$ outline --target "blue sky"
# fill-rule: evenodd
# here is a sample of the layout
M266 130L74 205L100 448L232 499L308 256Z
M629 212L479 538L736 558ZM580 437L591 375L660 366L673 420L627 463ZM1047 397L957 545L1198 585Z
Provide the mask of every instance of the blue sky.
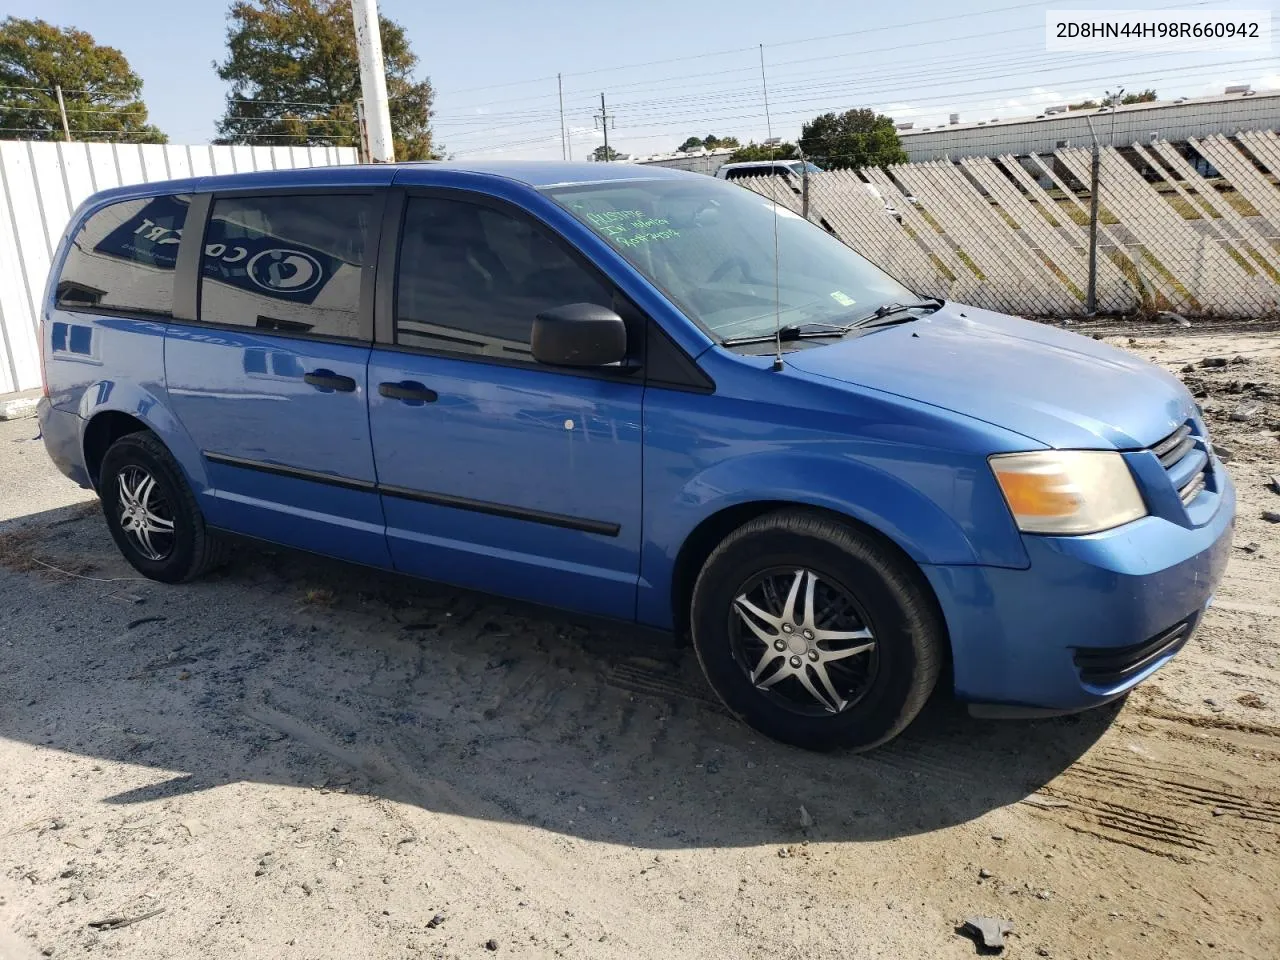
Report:
M839 0L740 0L733 4L663 0L585 5L564 0L476 0L466 3L379 0L382 14L402 23L437 93L436 139L457 157L559 158L561 151L556 73L563 74L566 120L575 159L602 142L592 120L602 91L615 118L610 144L638 156L672 150L690 134L762 139L766 135L758 44L764 44L774 134L794 140L803 121L825 111L868 105L919 128L943 121L954 111L965 121L1034 114L1048 105L1102 95L1104 89L1155 87L1163 98L1218 93L1229 83L1252 83L1256 89L1280 89L1280 52L1274 44L1270 56L1216 53L1110 54L1046 54L1045 10L1173 8L1170 3L1106 2L1020 3L1016 0L921 0L908 4L865 4ZM224 56L227 2L190 0L160 5L147 0L8 0L6 13L78 27L122 51L142 77L152 118L176 143L208 142L227 91L211 64ZM1271 5L1245 0L1187 0L1176 8L1230 10Z

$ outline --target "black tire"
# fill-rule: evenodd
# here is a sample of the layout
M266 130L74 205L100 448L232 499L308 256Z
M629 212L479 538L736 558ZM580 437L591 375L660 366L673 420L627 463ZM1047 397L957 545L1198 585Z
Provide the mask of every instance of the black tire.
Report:
M114 442L103 457L99 472L98 491L107 524L119 550L134 568L150 579L168 583L178 583L193 579L224 562L227 550L226 540L208 530L194 495L177 462L161 441L152 433L144 431L125 435ZM147 535L153 554L149 557L137 534L127 531L122 515L128 502L128 486L140 476L139 471L155 482L149 503L157 516L173 524L171 535L154 530ZM127 490L122 494L122 482Z
M895 737L916 717L933 690L945 661L945 628L935 600L918 569L878 537L816 510L786 509L757 518L731 533L708 558L693 588L691 619L693 644L708 681L726 706L746 723L773 739L808 749L870 749ZM838 692L838 711L810 696L797 673L804 672L810 684L821 689L820 679L803 660L820 656L815 642L806 656L771 653L755 629L734 620L740 616L734 600L754 582L764 591L790 570L812 571L820 588L840 603L836 610L873 635L874 648L843 661L824 663L823 673L835 681L837 668L851 689ZM752 680L752 662L760 672L767 658L780 675L791 661L792 673L764 691ZM746 642L758 643L759 661L747 660ZM774 639L804 644L790 623L791 633ZM766 668L757 678L767 684L776 670Z

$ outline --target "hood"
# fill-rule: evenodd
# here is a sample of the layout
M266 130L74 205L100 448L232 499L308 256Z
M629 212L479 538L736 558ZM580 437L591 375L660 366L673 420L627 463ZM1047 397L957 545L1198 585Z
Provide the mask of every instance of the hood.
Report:
M1062 329L980 309L951 304L917 320L789 354L785 362L795 370L920 401L994 424L1055 448L1144 448L1165 437L1195 412L1190 395L1176 377L1121 350Z

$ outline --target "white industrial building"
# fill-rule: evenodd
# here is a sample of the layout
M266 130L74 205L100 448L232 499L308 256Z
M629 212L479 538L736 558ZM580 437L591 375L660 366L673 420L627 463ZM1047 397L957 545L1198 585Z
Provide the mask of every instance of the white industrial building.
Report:
M1162 139L1181 144L1191 138L1200 138L1214 134L1232 135L1243 130L1280 130L1280 92L1233 91L1222 95L1132 104L1104 110L1067 110L1066 105L1049 108L1037 117L979 119L963 123L953 114L954 123L923 129L899 129L901 144L911 162L972 157L1050 155L1056 148L1091 146L1090 120L1101 144L1120 147Z
M704 150L686 153L677 152L668 154L659 154L642 158L634 158L629 162L659 166L713 175L727 162L734 151L726 148L708 151Z

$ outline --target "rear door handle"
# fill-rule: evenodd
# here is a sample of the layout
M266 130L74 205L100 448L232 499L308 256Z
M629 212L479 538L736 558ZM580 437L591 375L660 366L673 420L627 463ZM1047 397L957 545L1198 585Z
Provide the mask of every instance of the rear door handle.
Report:
M321 369L305 374L303 378L306 383L322 390L342 392L353 392L357 385L353 378L335 374L332 370Z
M433 390L416 381L401 381L399 382L386 382L379 384L378 392L381 396L391 399L396 399L411 405L417 405L438 400L438 394Z

